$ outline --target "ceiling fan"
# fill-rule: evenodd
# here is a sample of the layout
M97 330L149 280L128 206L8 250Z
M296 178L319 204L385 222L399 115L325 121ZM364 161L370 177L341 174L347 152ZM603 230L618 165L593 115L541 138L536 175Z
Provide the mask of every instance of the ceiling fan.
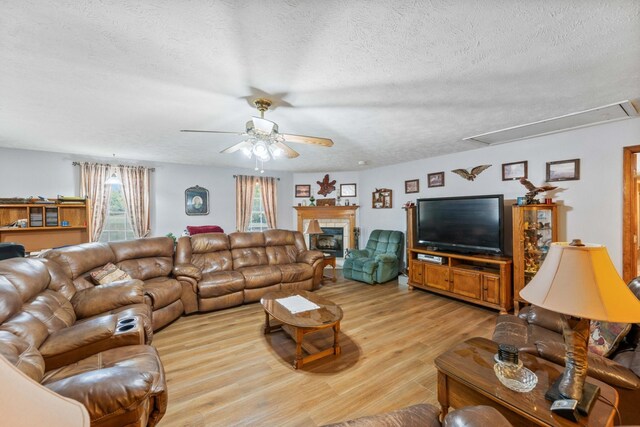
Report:
M289 147L285 142L294 143L312 144L327 147L333 146L333 141L327 138L279 133L277 124L271 121L264 119L264 112L268 110L272 103L269 99L259 98L252 102L260 113L260 117L254 117L246 123L246 132L235 132L200 130L181 130L181 132L193 132L227 134L242 135L248 138L221 151L221 153L233 153L240 150L250 158L254 155L257 160L264 162L274 158L281 157L294 158L299 156L299 153Z

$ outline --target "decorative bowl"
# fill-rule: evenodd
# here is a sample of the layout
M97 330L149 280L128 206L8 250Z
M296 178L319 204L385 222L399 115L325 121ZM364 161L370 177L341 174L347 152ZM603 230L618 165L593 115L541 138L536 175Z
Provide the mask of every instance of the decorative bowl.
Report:
M530 370L528 368L509 363L496 363L494 366L494 371L500 382L508 388L517 392L528 392L534 389L537 383L537 376Z

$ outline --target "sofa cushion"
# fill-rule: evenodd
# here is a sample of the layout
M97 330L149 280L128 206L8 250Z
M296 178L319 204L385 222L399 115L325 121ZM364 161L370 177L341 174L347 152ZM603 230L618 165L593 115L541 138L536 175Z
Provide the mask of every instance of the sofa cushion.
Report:
M69 278L74 280L90 271L115 261L115 256L108 244L95 242L70 246L54 249L43 254L42 257L53 261L57 263L62 267ZM84 287L91 286L91 283L87 283ZM80 290L82 287L75 286Z
M8 284L16 290L21 302L27 302L46 289L50 281L50 276L46 268L43 263L36 259L28 258L14 258L0 261L0 276L4 277L1 283ZM22 307L16 305L16 295L10 296L7 293L7 297L13 302L8 303L12 308L12 313L14 313ZM0 317L3 317L3 312L6 313L10 306L4 307L0 306ZM4 289L9 293L15 293L8 288ZM0 304L5 304L3 300Z
M293 245L284 245L280 246L266 246L266 252L270 265L280 265L294 263L297 261L298 249Z
M96 270L91 272L90 275L94 281L98 284L108 284L116 281L127 280L133 279L127 273L120 269L112 263L107 263L106 265Z
M244 277L240 272L232 271L221 271L219 272L207 273L203 275L202 280L197 284L199 297L208 298L217 297L241 291L245 288L245 281Z
M148 258L144 258L124 260L117 263L118 267L128 273L132 278L146 281L146 280L157 277L165 277L169 276L173 268L173 259L170 257L150 257Z
M237 270L239 272L244 276L245 282L245 289L260 288L282 283L282 274L280 269L276 266L271 266L265 265L263 266L259 266L242 268Z
M238 270L245 267L262 266L268 266L269 261L264 247L249 247L247 248L232 249L233 269Z
M589 352L591 352L606 357L613 353L620 343L631 329L631 324L599 321L590 321Z
M164 307L180 299L182 292L182 287L178 281L174 279L166 277L158 277L151 279L144 282L144 294L149 297L151 301L151 308L154 310Z
M152 238L144 238L127 241L110 242L109 245L113 252L117 262L128 260L146 258L164 257L172 258L174 251L174 242L172 238L166 237L154 237Z
M24 339L6 330L0 330L0 355L4 356L7 360L36 382L40 382L43 377L45 368L44 360L37 348L29 343Z
M192 254L191 263L200 269L203 274L221 271L232 271L233 263L232 255L230 250L219 250L213 252L198 254L196 253Z
M303 281L309 279L313 277L314 270L310 265L301 263L294 263L292 264L284 264L276 266L280 269L282 275L281 283L290 283Z

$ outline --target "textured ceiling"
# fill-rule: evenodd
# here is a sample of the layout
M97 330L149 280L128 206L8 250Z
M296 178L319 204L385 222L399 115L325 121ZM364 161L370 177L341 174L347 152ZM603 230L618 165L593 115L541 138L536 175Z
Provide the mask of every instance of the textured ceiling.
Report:
M482 144L460 141L464 137L552 117L640 96L640 2L635 0L515 1L482 0L400 1L395 0L345 1L140 0L135 2L88 0L0 0L0 146L99 156L220 166L253 166L239 153L222 155L219 151L243 139L235 136L179 133L183 128L243 131L245 122L256 113L249 101L260 95L273 99L276 108L265 115L285 132L332 138L336 144L331 148L291 144L301 155L298 159L270 162L266 169L297 171L357 170L360 159L372 167L478 148Z

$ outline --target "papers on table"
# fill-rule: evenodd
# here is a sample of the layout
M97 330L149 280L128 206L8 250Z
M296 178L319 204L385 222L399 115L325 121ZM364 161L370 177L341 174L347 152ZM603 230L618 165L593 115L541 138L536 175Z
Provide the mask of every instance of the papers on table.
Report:
M298 295L282 298L275 300L293 314L308 311L319 309L321 307L303 297Z

